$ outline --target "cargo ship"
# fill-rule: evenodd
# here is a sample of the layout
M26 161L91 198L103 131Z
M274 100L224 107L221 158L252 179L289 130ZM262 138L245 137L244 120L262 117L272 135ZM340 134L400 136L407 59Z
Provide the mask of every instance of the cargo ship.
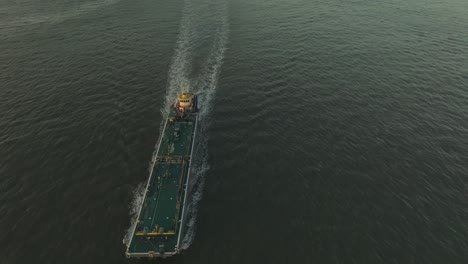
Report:
M144 193L144 198L132 231L125 255L130 258L165 258L179 253L184 221L184 211L187 199L187 188L190 175L192 157L198 117L198 97L188 92L179 93L176 101L170 110L164 125L163 131L158 144L156 158L150 171L150 175Z

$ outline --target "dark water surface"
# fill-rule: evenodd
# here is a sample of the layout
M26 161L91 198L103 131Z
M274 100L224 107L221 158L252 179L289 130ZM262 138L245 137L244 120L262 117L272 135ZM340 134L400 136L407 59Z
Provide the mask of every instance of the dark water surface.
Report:
M0 0L0 263L141 263L124 257L124 240L137 204L142 183L146 181L151 158L168 102L184 83L204 97L196 165L190 191L189 218L183 253L163 263L468 263L468 2L463 0L366 1L242 0L108 0L64 1Z

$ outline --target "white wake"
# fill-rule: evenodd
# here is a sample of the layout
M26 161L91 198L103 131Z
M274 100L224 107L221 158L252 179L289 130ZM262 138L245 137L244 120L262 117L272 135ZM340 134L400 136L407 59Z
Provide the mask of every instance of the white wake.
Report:
M164 106L162 110L164 120L178 93L182 91L190 91L199 95L200 110L198 128L191 168L191 174L188 189L184 220L183 237L180 248L186 250L194 239L198 203L202 197L205 176L209 168L207 142L208 144L207 128L210 122L210 113L212 106L212 101L216 91L219 76L223 62L227 43L229 30L227 6L227 0L185 0L176 48L169 71L168 81ZM200 73L196 76L192 76L194 55L199 44L207 39L211 40L207 43L202 43L209 45L210 51L202 64ZM144 190L136 191L132 206L133 210L131 226L126 233L131 233L136 220L135 212L137 212L143 201ZM154 152L151 163L152 167L156 153ZM128 238L131 234L127 234L125 243L129 243Z
M193 240L195 235L196 220L198 204L202 197L202 193L206 174L209 169L208 156L208 138L207 129L210 123L210 114L212 107L212 101L216 91L219 75L221 71L228 39L229 27L228 22L227 3L224 1L220 1L217 17L217 26L211 49L204 68L200 75L196 86L194 92L200 95L200 104L201 108L199 116L199 127L198 136L196 139L196 148L193 161L191 179L188 191L188 197L192 197L186 205L186 225L184 235L181 246L182 249L187 249Z

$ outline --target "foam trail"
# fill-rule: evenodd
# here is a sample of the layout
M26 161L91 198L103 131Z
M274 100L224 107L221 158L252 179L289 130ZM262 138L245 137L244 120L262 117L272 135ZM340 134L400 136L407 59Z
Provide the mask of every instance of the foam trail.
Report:
M192 55L194 34L193 21L193 14L194 16L192 1L188 0L185 0L181 23L180 25L179 36L175 53L169 72L168 85L165 101L164 114L167 114L169 109L178 93L182 91L189 83L189 71Z
M193 22L193 10L191 0L185 0L182 12L182 19L180 23L179 36L176 46L175 54L170 67L164 107L161 110L163 117L159 130L162 131L167 114L171 105L180 89L181 84L184 83L188 75L188 71L191 61L192 44L191 40L193 37L193 29L191 26ZM123 241L128 247L129 240L138 216L138 212L144 199L146 185L143 183L137 187L135 191L130 213L131 218L130 225L123 240ZM149 166L150 174L156 160L158 146L163 133L160 133L159 138L156 142Z
M161 109L163 114L163 124L169 110L179 92L186 90L199 94L201 109L199 116L198 130L194 148L194 157L192 161L190 181L188 187L188 199L185 209L185 225L183 229L183 239L179 248L184 249L189 247L195 235L195 228L197 208L198 203L201 199L204 182L204 176L209 169L206 129L209 124L209 114L211 107L211 102L216 89L218 79L224 57L225 47L227 42L228 30L227 4L225 0L185 0L179 34L174 57L170 68L164 107ZM215 13L204 17L210 19L209 24L216 24L216 31L210 33L214 34L210 52L199 76L193 80L189 77L192 69L193 50L196 43L201 40L197 39L199 31L204 31L203 18L203 12L209 9L206 5L215 9ZM136 221L136 215L144 198L144 184L136 190L131 214L132 218L131 225L123 241L127 243ZM151 160L150 169L154 165L158 143L161 137L155 145L155 151ZM196 11L193 1L204 1L196 4L200 6Z
M127 246L129 245L130 241L131 233L133 230L133 226L136 222L139 209L140 208L144 198L145 188L146 186L144 181L142 184L141 182L133 192L133 200L130 208L131 208L130 214L131 218L131 225L129 229L127 230L125 235L123 239L123 243Z
M198 203L201 199L206 173L209 169L208 156L208 147L207 149L208 137L206 131L210 122L210 113L212 106L212 100L216 90L219 76L223 62L228 38L228 31L229 27L228 22L227 3L221 0L217 15L217 27L210 54L205 65L205 68L201 75L195 92L201 95L200 100L201 110L199 114L199 132L196 142L196 148L192 168L191 182L189 184L188 194L191 199L186 205L187 214L186 219L185 233L181 245L181 249L187 249L193 240L195 235L196 218Z
M182 83L186 82L188 74L188 70L191 63L191 56L192 47L191 40L193 37L193 29L191 26L193 18L192 15L192 4L190 0L185 0L179 32L179 37L176 46L175 54L170 67L168 86L166 93L165 104L161 110L163 115L162 121L160 125L160 131L162 131L163 127L169 108L180 89ZM131 224L127 231L123 241L127 246L132 241L129 241L133 231L133 228L136 223L138 215L138 212L144 199L145 191L145 184L143 183L137 187L135 191L130 213L131 217ZM157 149L162 136L161 132L159 138L156 143L154 149L149 166L149 174L154 166L157 156Z

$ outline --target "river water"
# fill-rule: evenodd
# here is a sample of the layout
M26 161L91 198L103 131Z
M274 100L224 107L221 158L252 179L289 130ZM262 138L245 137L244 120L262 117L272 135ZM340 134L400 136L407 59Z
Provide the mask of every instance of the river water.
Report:
M163 263L468 263L468 2L463 0L368 1L274 0L102 0L64 1L0 0L0 263L145 263L124 258L125 241L139 203L165 113L176 93L184 87L200 94L203 100L195 164L189 190L188 212L182 254Z

